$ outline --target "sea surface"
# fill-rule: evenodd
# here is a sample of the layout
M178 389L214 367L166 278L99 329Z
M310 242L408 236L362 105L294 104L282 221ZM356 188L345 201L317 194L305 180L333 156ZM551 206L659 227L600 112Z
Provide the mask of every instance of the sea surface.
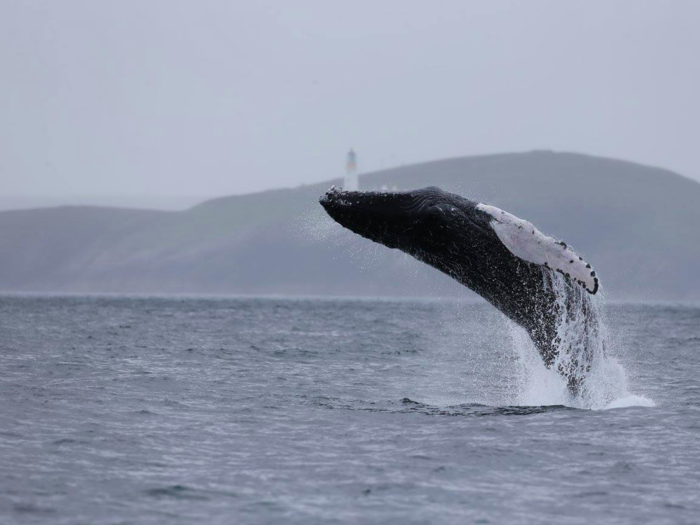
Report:
M687 524L700 522L700 307L685 305L608 305L604 308L607 331L606 354L586 399L572 398L557 375L544 369L527 337L488 304L453 301L209 298L77 297L1 296L0 313L0 523L102 524L493 523L624 523Z

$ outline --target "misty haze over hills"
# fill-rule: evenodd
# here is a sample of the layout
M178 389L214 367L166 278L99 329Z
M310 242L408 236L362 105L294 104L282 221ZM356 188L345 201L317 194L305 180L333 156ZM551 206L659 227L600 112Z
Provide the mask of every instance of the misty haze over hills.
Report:
M0 196L0 211L50 207L67 206L100 206L150 209L179 211L189 208L205 199L201 197L169 195L162 196L150 195L76 195L54 196L13 195L15 196Z
M340 178L319 184L213 199L180 212L77 206L0 212L0 290L50 292L191 293L351 295L471 295L468 290L437 271L397 251L384 248L345 231L324 214L317 199L331 184L341 185ZM536 152L446 159L360 175L360 189L376 189L385 186L407 189L435 185L471 199L496 205L535 224L544 233L563 239L594 265L609 299L700 300L700 279L696 276L700 252L700 184L666 170L615 160L575 154L540 151Z

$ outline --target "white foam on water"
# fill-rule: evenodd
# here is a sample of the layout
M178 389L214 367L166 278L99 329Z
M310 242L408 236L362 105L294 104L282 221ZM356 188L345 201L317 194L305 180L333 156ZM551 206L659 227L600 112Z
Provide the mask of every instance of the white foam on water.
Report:
M517 393L515 404L525 406L563 405L577 408L599 410L632 406L655 406L653 400L631 393L624 367L613 354L610 345L602 308L603 296L586 296L584 291L574 288L572 297L567 295L567 283L562 275L552 274L552 286L556 294L559 319L557 330L559 353L551 368L546 367L537 349L524 329L509 321L510 335L517 358ZM570 370L585 376L578 395L574 396L567 387L567 381L556 369ZM590 370L585 370L586 365L590 365Z
M510 335L517 358L516 363L517 372L516 379L515 398L513 404L523 406L569 405L571 401L571 395L568 390L564 378L553 369L547 369L538 351L525 330L514 323L508 321Z
M631 395L626 397L618 399L612 402L604 408L606 410L623 408L636 407L656 407L657 405L653 400L643 396Z

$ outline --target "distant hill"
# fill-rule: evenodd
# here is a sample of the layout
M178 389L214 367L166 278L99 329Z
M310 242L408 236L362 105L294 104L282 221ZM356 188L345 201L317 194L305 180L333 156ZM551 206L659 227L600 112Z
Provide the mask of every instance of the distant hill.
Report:
M203 197L176 196L124 195L93 195L87 194L79 195L51 196L32 196L28 195L0 196L0 211L15 210L34 208L58 207L67 205L78 206L89 205L93 206L116 207L178 211L187 209L203 200Z
M342 183L339 178L320 184L210 200L185 211L170 212L94 207L68 207L0 212L0 291L289 294L354 295L455 295L469 292L438 272L406 256L352 235L333 223L318 205L318 196L332 184ZM564 239L595 266L609 299L700 299L700 184L666 170L621 161L577 154L537 152L456 158L401 167L362 175L359 183L364 190L386 186L404 189L435 185L479 201L493 204L533 222L545 233Z

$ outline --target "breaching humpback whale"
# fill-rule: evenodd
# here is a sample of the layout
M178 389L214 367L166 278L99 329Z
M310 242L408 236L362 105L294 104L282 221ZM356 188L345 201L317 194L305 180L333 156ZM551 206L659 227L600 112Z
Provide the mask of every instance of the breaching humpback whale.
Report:
M597 294L599 283L595 271L565 243L544 235L530 223L495 207L470 200L434 187L404 192L373 192L343 191L333 187L320 198L320 203L335 221L361 236L391 248L398 249L445 273L478 294L527 331L548 368L553 367L566 379L570 392L578 393L591 366L590 340L598 337L598 324L590 296Z

